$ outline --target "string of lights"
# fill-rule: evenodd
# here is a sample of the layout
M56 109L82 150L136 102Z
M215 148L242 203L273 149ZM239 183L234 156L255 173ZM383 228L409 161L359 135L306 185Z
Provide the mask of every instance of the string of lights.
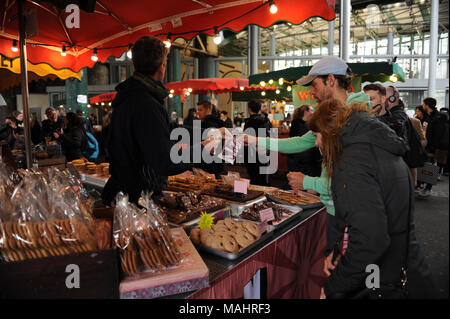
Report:
M214 31L214 41L217 45L221 43L221 38L219 33L219 29L232 22L248 15L263 7L268 6L271 14L276 14L278 10L274 0L269 0L252 9L219 25L203 29L180 32L176 33L176 32L161 33L154 35L157 37L167 36L163 43L169 48L171 46L172 38L177 38L176 37L194 33L197 34L204 33L210 31ZM61 55L66 56L68 51L70 51L75 48L80 49L85 49L94 51L91 58L94 62L98 61L98 51L105 50L128 48L127 55L131 60L132 54L131 50L132 44L105 47L97 47L93 48L73 43L65 43L61 48ZM58 45L42 43L37 43L33 42L33 45L58 48L61 46ZM11 50L18 53L19 49L17 46L17 40L12 40L12 45ZM3 39L9 39L0 35Z

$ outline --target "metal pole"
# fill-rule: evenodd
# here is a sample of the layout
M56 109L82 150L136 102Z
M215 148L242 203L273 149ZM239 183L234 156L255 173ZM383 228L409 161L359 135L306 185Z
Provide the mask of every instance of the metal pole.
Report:
M431 7L431 14L430 37L430 41L429 64L429 71L428 92L428 96L436 98L436 72L437 64L438 34L439 4L439 0L432 0Z
M343 60L347 62L349 58L350 52L350 23L351 9L351 5L350 0L341 0L341 18L340 16L341 22L341 45L340 56Z
M334 43L334 29L335 31L334 24L334 20L330 21L329 20L328 27L329 25L328 32L328 55L332 56L333 55Z
M193 77L194 79L198 79L199 77L199 62L198 58L194 58L193 67ZM195 94L194 97L194 107L195 109L199 101L199 98L197 94Z
M270 46L269 45L270 49L269 55L271 56L275 56L276 54L276 39L274 34L270 34L269 42ZM269 61L270 65L270 70L271 72L275 70L275 61L271 61L273 60Z
M249 75L257 74L258 72L258 46L257 29L258 27L254 25L250 25L248 30L248 57L249 71Z
M387 55L393 55L393 49L394 37L393 32L388 32L388 38L387 51Z
M19 0L18 3L19 27L20 33L20 53L21 75L21 83L22 93L23 107L24 129L25 146L26 162L27 168L30 169L32 168L32 162L31 139L30 127L29 104L28 77L27 64L26 38L25 25L26 24L23 7L24 5L24 0Z

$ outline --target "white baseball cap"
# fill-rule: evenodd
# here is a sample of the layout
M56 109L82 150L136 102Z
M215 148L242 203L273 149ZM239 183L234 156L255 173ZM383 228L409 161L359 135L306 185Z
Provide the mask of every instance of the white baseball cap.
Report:
M319 60L311 69L308 74L309 75L304 76L296 81L296 83L302 86L309 86L313 80L319 76L332 74L335 75L348 75L348 66L346 62L341 59L337 57L332 56L328 56Z

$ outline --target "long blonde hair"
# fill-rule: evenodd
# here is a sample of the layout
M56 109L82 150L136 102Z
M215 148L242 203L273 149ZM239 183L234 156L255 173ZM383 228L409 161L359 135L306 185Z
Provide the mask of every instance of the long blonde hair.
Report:
M341 130L353 114L359 112L367 112L373 116L373 112L368 107L366 103L347 105L338 100L332 98L322 101L307 123L309 129L315 132L320 132L322 136L322 145L321 149L322 153L322 159L326 172L329 177L333 177L333 165L339 165L339 158L342 152L342 141Z

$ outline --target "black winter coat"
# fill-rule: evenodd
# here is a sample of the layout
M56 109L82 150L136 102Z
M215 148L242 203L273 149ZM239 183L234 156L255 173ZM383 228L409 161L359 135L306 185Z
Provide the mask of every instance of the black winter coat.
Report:
M168 113L163 106L164 100L168 93L167 89L159 82L146 78L146 84L134 76L116 86L117 95L112 104L113 110L106 143L107 149L110 159L110 169L111 177L106 184L102 194L104 204L110 205L117 193L121 191L129 195L129 200L136 203L143 190L153 191L155 195L160 193L167 185L167 176L178 174L191 168L191 164L180 163L176 164L172 163L170 156L172 146L177 142L170 140L169 121Z
M87 139L86 135L82 129L77 127L72 127L74 128L69 128L65 129L64 134L60 135L59 140L61 143L62 148L65 154L67 161L70 161L81 158L83 156L82 153L87 144Z
M409 119L407 114L401 106L396 106L391 109L387 111L388 112L384 115L377 118L386 124L395 131L397 135L407 141L407 136L406 123Z
M341 131L343 148L339 161L334 166L334 174L331 187L339 228L342 232L347 224L349 228L349 241L347 250L326 282L325 293L328 298L345 297L365 288L366 267L371 264L379 265L381 285L399 283L401 269L406 253L407 230L409 225L408 289L412 298L434 297L428 268L420 251L415 233L414 214L414 188L409 169L402 157L406 150L406 146L403 140L384 124L373 118L367 112L358 112L351 116L348 123ZM412 213L408 222L408 215L410 208ZM336 247L342 247L339 242Z
M449 146L449 136L448 121L446 116L435 109L430 115L428 121L428 125L426 131L427 145L427 149L430 153L434 153L438 150L448 150Z

